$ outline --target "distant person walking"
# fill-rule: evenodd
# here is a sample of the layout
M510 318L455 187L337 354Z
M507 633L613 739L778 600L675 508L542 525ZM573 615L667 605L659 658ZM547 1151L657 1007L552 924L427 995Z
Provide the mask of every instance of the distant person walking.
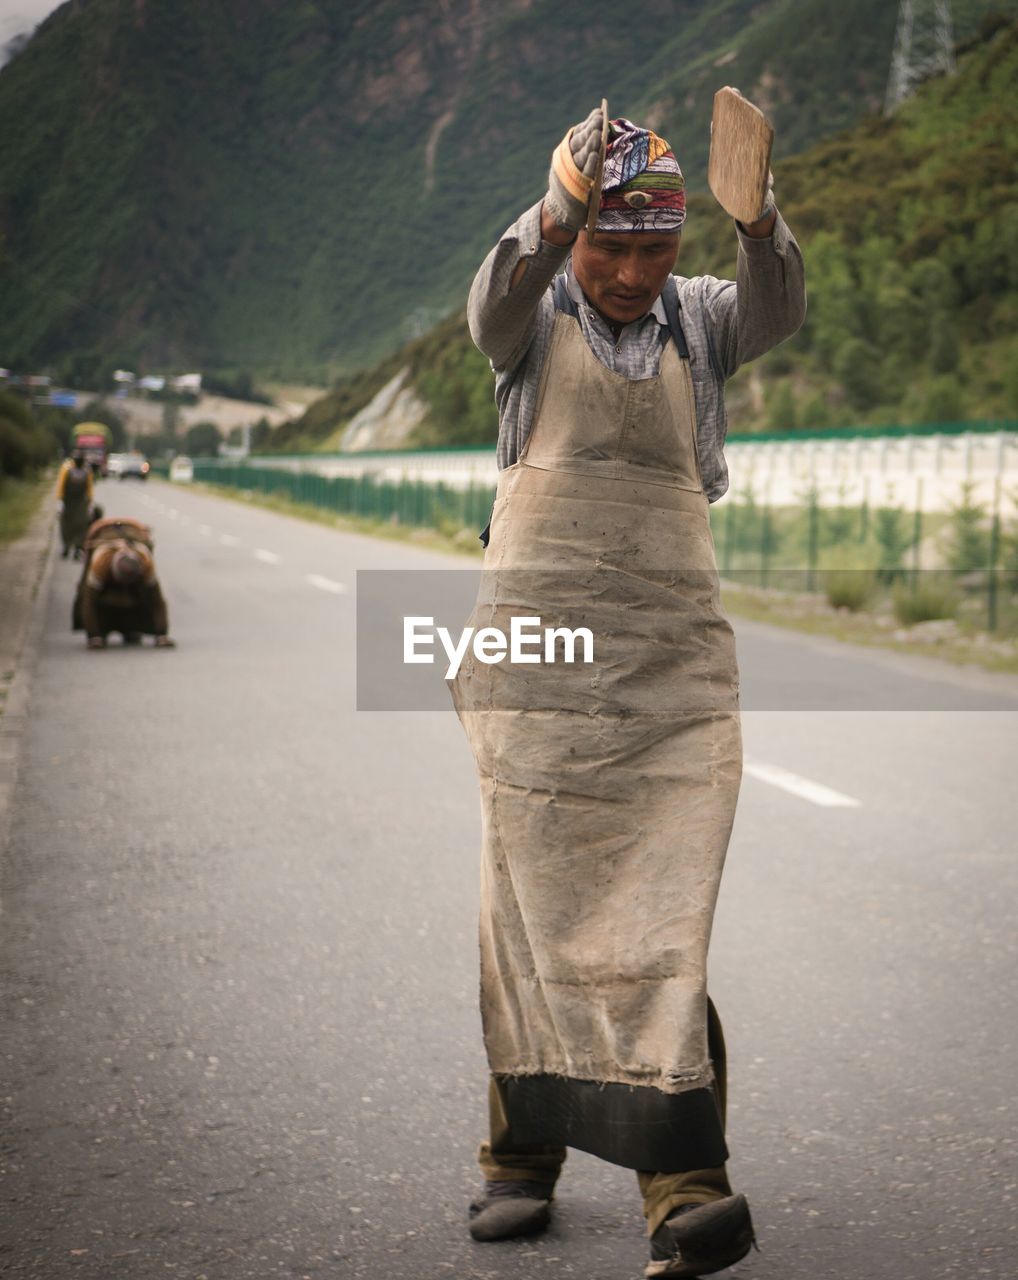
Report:
M73 630L85 630L89 649L103 649L111 632L121 633L125 644L140 644L144 635L154 635L156 647L173 647L174 643L168 634L168 611L155 570L151 533L147 526L137 521L109 518L97 522L89 529L85 544L87 558L75 599L72 622Z
M85 536L91 522L93 494L93 474L82 452L76 451L62 466L57 482L56 495L60 520L60 529L62 544L62 558L67 558L72 552L75 559L80 559Z

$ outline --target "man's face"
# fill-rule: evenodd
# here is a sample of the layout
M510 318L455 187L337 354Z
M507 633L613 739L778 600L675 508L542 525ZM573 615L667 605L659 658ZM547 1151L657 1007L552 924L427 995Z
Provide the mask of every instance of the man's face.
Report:
M681 233L629 232L605 232L597 231L592 244L588 244L584 233L580 233L571 250L574 274L589 301L607 320L619 324L627 324L643 316L657 299L676 260Z

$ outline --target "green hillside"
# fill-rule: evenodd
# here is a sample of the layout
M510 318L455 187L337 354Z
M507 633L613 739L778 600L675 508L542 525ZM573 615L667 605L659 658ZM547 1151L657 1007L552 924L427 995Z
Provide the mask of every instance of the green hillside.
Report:
M605 93L614 109L654 122L674 143L694 188L702 180L712 91L733 82L772 111L782 157L858 118L879 104L889 65L896 6L883 0L858 0L834 9L822 0L646 0L632 23L608 0L450 0L439 6L380 0L74 0L54 13L0 75L0 362L18 367L47 365L83 380L114 366L237 371L307 380L357 369L401 345L412 328L457 308L476 262L511 210L541 194L549 151L565 128ZM988 10L1014 7L1014 0L954 0L956 31L968 37Z
M962 51L957 76L931 80L891 118L876 116L775 166L777 201L805 251L809 305L806 325L795 339L739 372L730 384L729 401L733 430L753 430L1018 417L1018 107L1012 87L1018 82L1018 24L1001 24ZM490 369L471 344L462 313L369 372L343 382L299 421L280 428L272 442L277 449L334 445L337 429L403 366L410 366L410 384L430 408L415 443L490 443L497 431ZM735 264L735 238L730 222L710 196L692 196L678 268L684 274L732 275Z

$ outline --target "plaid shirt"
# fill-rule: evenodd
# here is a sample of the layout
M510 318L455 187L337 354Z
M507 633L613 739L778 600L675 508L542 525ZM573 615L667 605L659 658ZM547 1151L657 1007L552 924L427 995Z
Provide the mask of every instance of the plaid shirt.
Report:
M706 495L712 503L728 490L728 475L723 448L728 429L723 384L740 365L759 356L799 330L805 314L803 258L795 241L779 214L771 237L761 240L747 237L736 224L739 246L736 282L707 277L676 277L681 322L689 351L697 421L697 448ZM541 373L547 355L554 318L551 283L568 259L570 250L541 240L539 202L514 222L488 256L473 281L467 314L474 343L490 360L496 376L495 395L499 413L498 465L501 470L518 460L532 428ZM605 366L633 380L657 375L662 347L661 326L667 323L660 297L645 317L625 326L617 339L601 316L589 305L567 266L569 292L578 303L580 328L595 357ZM520 260L527 261L527 270L514 289L509 286Z

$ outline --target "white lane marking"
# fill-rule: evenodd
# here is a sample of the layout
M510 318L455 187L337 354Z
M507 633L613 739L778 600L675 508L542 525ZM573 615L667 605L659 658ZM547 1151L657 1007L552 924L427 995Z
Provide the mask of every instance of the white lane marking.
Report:
M240 541L238 537L228 534L220 534L220 543L226 546L238 546Z
M336 581L317 574L310 574L306 576L306 581L311 585L333 594L345 594L347 589L345 585Z
M256 559L267 564L279 564L282 558L277 554L267 550L261 549L256 549L253 554Z
M823 807L860 807L860 801L835 790L777 766L748 761L744 763L744 772L748 775L785 791L797 797Z
M207 536L211 535L212 531L211 527L206 524L200 524L198 527L200 534Z
M178 515L177 509L172 507L167 510L168 517L172 519L177 519Z
M190 524L190 518L186 515L181 515L180 520L181 524L187 526Z

